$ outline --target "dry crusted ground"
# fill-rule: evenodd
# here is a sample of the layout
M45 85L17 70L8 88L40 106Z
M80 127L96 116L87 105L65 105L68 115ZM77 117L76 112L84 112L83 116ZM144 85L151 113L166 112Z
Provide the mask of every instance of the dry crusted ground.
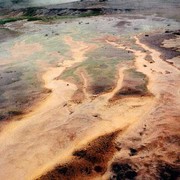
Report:
M149 77L149 81L148 88L152 94L141 95L147 98L138 97L139 92L135 91L129 93L128 89L125 94L123 89L122 91L122 80L119 80L117 84L118 87L110 93L101 96L108 98L112 104L110 106L116 106L117 100L117 95L120 98L127 98L134 102L136 104L130 108L136 109L133 116L137 116L137 109L140 106L146 113L141 112L139 119L124 128L116 129L113 133L109 133L99 137L89 142L81 148L77 148L72 154L72 158L56 166L55 168L39 178L37 179L119 179L177 179L179 176L179 149L179 128L178 123L179 114L177 110L180 106L179 101L179 70L171 64L162 60L159 52L141 43L137 37L135 37L136 43L144 49L144 51L135 51L126 47L127 50L132 51L136 57L135 64L137 69L145 74ZM149 109L141 104L136 103L141 99L144 102L151 101L151 105ZM149 52L153 62L145 60L147 50ZM118 48L126 48L114 42L107 42ZM120 71L119 77L122 77L123 71ZM123 104L124 99L117 102ZM104 115L98 114L97 116L101 117ZM133 96L137 97L134 99L131 97ZM118 111L115 115L118 116ZM111 118L113 120L113 114Z
M55 67L50 68L42 76L46 88L52 91L48 98L43 101L29 113L23 116L20 121L15 121L6 126L2 132L0 138L0 179L10 180L39 179L45 180L56 179L68 180L105 179L178 179L179 175L179 143L180 137L179 130L180 95L179 91L180 85L180 76L177 59L173 64L166 58L161 49L157 50L156 46L150 41L152 37L145 37L140 35L133 37L135 45L139 48L133 48L126 44L121 43L116 37L112 36L103 38L104 43L118 50L125 50L134 55L134 60L133 69L129 69L125 64L118 67L117 81L112 89L107 91L98 90L90 91L90 79L87 72L83 69L78 72L82 82L79 86L71 81L66 81L59 78L66 69L73 67L77 64L83 62L87 59L86 55L97 48L95 44L75 40L69 36L65 36L65 41L70 47L73 60L61 60L59 64ZM14 58L20 58L42 48L38 44L34 44L30 48L23 42L18 44L11 50ZM175 51L179 51L179 41L178 34L172 39L163 42L165 47L176 47ZM16 51L20 46L25 47L24 52ZM92 92L102 92L92 94Z

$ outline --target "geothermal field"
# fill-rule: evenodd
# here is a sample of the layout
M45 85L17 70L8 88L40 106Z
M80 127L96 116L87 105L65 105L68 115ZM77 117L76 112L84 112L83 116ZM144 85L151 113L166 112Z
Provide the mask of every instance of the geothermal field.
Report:
M109 0L105 1L91 0L76 1L66 0L45 1L39 0L35 1L25 0L0 0L0 180L149 180L180 180L180 174L180 0Z

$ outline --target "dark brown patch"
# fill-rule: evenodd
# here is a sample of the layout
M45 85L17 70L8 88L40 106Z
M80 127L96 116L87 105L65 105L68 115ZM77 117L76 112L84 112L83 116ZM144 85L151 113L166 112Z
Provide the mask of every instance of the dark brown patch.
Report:
M141 89L129 87L124 87L118 91L109 101L109 102L113 102L125 97L138 97L151 96L152 94L146 91L141 90Z
M85 98L85 96L82 90L82 87L79 87L79 88L73 95L71 99L74 103L78 103L76 104L82 103L82 102Z
M130 25L131 23L132 22L125 21L121 21L117 23L116 26L117 27L124 27L126 25Z
M145 58L145 60L149 62L150 64L154 63L154 60L153 60L151 55L148 53Z
M124 72L124 77L121 89L116 93L115 94L109 101L111 102L115 101L124 97L139 96L150 96L151 94L148 90L147 88L148 80L147 76L139 72L134 69L129 69Z
M0 42L6 41L6 40L14 38L20 35L21 34L17 32L9 29L7 28L0 28Z
M91 89L89 90L93 93L91 94L97 95L110 91L113 89L112 86L108 86L104 85L105 86L101 85L103 86L98 85L100 86L97 85L92 86L90 87Z
M117 96L121 96L136 95L143 95L143 91L142 91L138 89L127 87L123 87L117 94Z
M58 166L54 169L46 174L37 179L39 180L46 180L57 179L68 180L77 179L88 179L92 177L101 175L105 173L107 169L107 165L108 161L112 158L113 155L116 150L114 141L119 132L120 131L115 131L117 132L112 133L99 137L96 139L92 141L85 147L76 151L74 151L72 160L71 161L66 163L67 164L62 164Z
M99 173L103 172L103 167L99 166L95 166L94 169L97 173Z
M133 148L130 148L130 154L128 155L132 156L137 155L137 150Z
M137 177L137 172L134 170L130 164L124 163L114 162L111 166L111 171L112 171L114 175L109 179L114 180L118 180L122 179L131 180L135 179L136 175Z
M162 180L177 180L180 176L180 168L178 168L172 165L164 163L162 163L159 167L159 179Z
M165 33L150 35L150 37L142 37L141 39L142 43L144 43L153 48L156 49L161 52L161 58L165 60L174 58L175 57L180 56L180 52L175 48L167 48L162 46L162 44L164 40L175 39L177 35L179 35L180 34L180 30L175 31L171 31L167 30L166 32L165 30Z

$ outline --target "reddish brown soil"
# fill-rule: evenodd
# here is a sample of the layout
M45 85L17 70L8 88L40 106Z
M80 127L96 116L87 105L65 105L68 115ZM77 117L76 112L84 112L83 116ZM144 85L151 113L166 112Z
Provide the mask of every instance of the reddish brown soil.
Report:
M72 101L75 103L80 104L78 103L82 103L82 102L85 98L84 94L82 90L82 88L80 89L78 89L74 94L72 97Z
M106 172L107 168L107 164L114 154L114 152L118 149L116 149L114 141L116 137L119 133L121 131L117 131L112 133L101 136L87 144L87 146L74 152L72 155L73 157L71 161L64 164L58 165L56 168L44 175L37 179L40 180L61 179L65 180L76 179L76 180L81 179L89 179L95 176L102 175Z
M112 91L113 87L109 85L110 86L104 85L105 86L101 85L103 86L93 85L95 86L92 85L89 90L93 95L98 95ZM114 85L115 87L115 84Z
M154 49L159 50L157 51L161 52L161 57L163 60L172 59L174 57L180 56L180 52L175 48L167 48L162 46L163 41L165 40L174 39L175 39L177 35L178 37L180 34L180 30L174 31L170 31L168 30L163 33L159 33L146 36L145 35L142 39L141 37L141 42L148 45L148 46L153 48Z

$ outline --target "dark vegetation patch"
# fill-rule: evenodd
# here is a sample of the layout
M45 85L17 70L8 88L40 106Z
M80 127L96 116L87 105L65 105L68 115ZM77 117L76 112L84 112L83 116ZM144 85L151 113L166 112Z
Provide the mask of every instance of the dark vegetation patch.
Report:
M107 164L108 162L112 157L115 151L116 151L114 141L119 132L119 131L113 133L107 134L96 139L88 143L86 147L78 150L73 153L73 159L65 164L60 165L58 166L53 170L44 175L37 179L39 180L60 179L66 180L73 179L84 179L84 180L92 177L101 175L105 173L107 169Z
M170 31L168 30L163 33L149 35L148 37L142 37L141 39L142 43L144 43L151 47L154 47L152 48L156 49L161 52L162 55L161 56L164 60L171 59L175 57L180 56L180 52L175 48L169 48L163 47L163 44L162 44L164 40L175 39L177 35L178 37L180 33L180 30L174 31Z
M147 88L148 78L143 73L139 72L134 69L129 69L124 72L124 77L122 85L122 87L110 100L110 101L114 101L127 96L143 96L150 95Z
M59 9L53 8L55 9L51 9L44 14L44 16L57 16L62 17L60 16L64 17L62 16L67 17L65 16L74 17L87 17L96 16L104 14L102 10L100 9L95 9L97 8L93 9L94 8L90 9L84 9L68 8L70 9L64 8L57 8Z
M39 21L37 20L46 21L44 22L49 21L54 19L50 18L40 17L32 16L19 16L15 17L12 17L0 19L0 25L4 25L4 24L18 21L22 20L33 21Z
M25 18L19 17L12 17L10 18L11 17L8 18L0 19L0 25L2 25L10 22L14 22L19 20L23 20Z
M20 10L22 11L24 16L32 16L55 17L62 16L73 17L84 17L95 16L99 15L104 14L104 12L102 8L87 8L89 9L84 8L66 7L53 7L49 8L43 7L28 7L30 8L25 8Z
M80 9L74 10L76 9L48 9L33 7L28 7L30 8L25 8L21 10L17 10L17 13L16 10L12 10L12 12L8 12L9 15L4 18L0 19L0 25L3 25L7 23L14 22L22 20L33 21L38 21L38 20L46 22L51 22L55 20L61 19L86 17L97 16L103 14L103 12L99 9L85 10L87 9L82 10ZM11 16L11 14L14 11L15 16ZM19 15L22 11L23 15Z
M37 11L39 8L35 7L28 7L30 8L23 9L23 15L26 16L30 16L28 17L35 16Z

